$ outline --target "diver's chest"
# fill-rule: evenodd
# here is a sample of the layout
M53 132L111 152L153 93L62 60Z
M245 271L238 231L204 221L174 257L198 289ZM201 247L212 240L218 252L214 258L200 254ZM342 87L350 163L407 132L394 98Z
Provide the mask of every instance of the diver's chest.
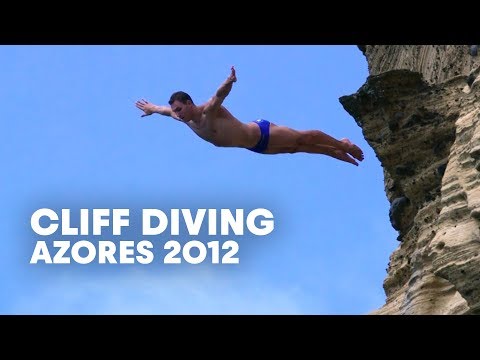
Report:
M199 133L205 134L210 133L214 134L219 132L224 125L219 119L203 119L197 123L193 123L190 125L193 130Z

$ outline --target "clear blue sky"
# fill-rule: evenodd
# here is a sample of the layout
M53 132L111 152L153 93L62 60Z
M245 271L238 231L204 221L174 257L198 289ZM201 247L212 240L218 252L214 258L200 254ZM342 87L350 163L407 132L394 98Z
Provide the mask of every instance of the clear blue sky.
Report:
M356 46L202 46L0 46L0 54L3 137L0 146L3 169L1 192L1 250L0 314L364 314L381 306L386 298L382 286L390 253L397 247L396 234L388 219L389 205L384 192L382 168L373 151L363 138L361 130L339 102L339 97L356 92L368 75L366 60ZM78 265L29 265L35 242L43 239L32 231L29 218L36 209L129 208L134 214L145 208L156 208L168 211L173 208L255 209L268 208L275 215L275 230L266 237L247 236L234 238L240 245L238 265L187 264L167 265L156 258L150 265ZM184 90L199 104L209 99L229 74L232 64L236 68L238 80L223 104L243 123L262 118L298 129L319 129L337 138L347 137L364 149L365 159L358 167L321 155L302 154L262 155L236 148L218 148L200 139L186 125L158 114L143 118L133 102L142 97L156 104L166 104L173 91ZM132 224L128 240L142 240L137 224ZM170 239L168 235L148 238L159 248ZM82 237L63 237L59 234L48 240L78 240ZM197 238L205 243L214 239L202 234ZM184 236L180 240L187 241L195 237Z

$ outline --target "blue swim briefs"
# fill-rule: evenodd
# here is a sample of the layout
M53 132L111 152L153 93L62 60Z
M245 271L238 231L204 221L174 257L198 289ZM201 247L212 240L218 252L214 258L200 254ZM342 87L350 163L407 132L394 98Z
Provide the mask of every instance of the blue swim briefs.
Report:
M260 139L256 145L252 148L247 149L258 153L263 153L267 148L269 140L270 133L269 132L270 122L266 120L262 119L260 119L253 121L260 127L261 135Z

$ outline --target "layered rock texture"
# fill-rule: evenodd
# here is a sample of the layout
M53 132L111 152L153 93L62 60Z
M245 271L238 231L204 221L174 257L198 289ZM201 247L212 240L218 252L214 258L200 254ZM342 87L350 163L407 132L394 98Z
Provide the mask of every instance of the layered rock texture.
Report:
M366 57L370 75L365 83L355 94L342 97L339 101L361 128L365 138L372 147L384 170L385 192L391 204L389 216L393 227L398 231L399 246L390 257L384 287L387 296L386 303L371 314L480 314L480 56L475 53L475 46L467 45L376 46L364 45L358 47Z

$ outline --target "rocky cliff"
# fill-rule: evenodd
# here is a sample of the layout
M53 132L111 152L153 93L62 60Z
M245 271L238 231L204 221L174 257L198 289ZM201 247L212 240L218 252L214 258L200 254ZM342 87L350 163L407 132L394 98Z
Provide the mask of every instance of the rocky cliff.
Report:
M342 97L339 101L362 129L364 137L372 147L384 170L385 191L391 205L389 215L392 226L398 231L399 246L390 256L384 287L387 296L386 303L371 314L480 314L480 57L476 52L476 46L464 45L381 46L363 45L358 47L365 55L370 75L364 85L354 94Z

